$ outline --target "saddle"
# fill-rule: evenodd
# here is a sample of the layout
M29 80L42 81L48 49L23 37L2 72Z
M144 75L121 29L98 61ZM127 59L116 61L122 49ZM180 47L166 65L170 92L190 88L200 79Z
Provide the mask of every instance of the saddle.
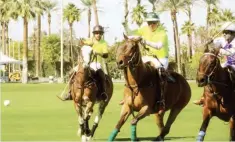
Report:
M175 83L176 82L175 78L171 75L169 71L168 71L162 67L160 68L158 68L158 72L160 77L161 77L163 81L167 81L169 83Z

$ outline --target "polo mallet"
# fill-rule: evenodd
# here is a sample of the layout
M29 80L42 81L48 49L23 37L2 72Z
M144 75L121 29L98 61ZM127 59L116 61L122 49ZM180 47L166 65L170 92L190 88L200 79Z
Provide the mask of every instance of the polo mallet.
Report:
M70 78L69 79L68 83L67 83L62 92L60 95L61 96L56 95L60 100L64 101L62 98L65 92L65 89L66 91L69 85L71 80L75 73L75 72L74 70Z
M209 44L209 43L213 42L214 39L220 34L228 27L233 23L235 22L235 20L232 21L221 30L212 37L210 41L207 41L205 45Z

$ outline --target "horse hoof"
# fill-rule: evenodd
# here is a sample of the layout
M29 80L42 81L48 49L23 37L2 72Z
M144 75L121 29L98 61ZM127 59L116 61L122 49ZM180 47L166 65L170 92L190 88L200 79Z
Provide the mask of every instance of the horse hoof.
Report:
M90 136L89 136L85 139L88 141L92 141L92 137Z
M81 129L78 129L77 134L79 136L81 136Z
M154 141L158 141L163 142L165 140L160 136L159 136L155 139L154 140Z
M86 136L84 135L82 135L81 140L82 142L86 142L87 140L86 141Z

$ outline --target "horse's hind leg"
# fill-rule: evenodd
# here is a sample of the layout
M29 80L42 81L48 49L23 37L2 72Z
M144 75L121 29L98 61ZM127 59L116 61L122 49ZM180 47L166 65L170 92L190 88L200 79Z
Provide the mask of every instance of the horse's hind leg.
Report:
M199 142L203 141L206 133L206 130L209 124L211 117L210 111L205 105L203 108L203 122L201 126L200 131L198 134L197 141Z
M131 112L130 107L126 104L125 103L122 107L120 120L118 122L115 128L112 132L108 139L108 141L114 141L114 140L121 128L128 118Z
M102 102L99 103L98 112L97 116L95 118L93 126L91 132L91 136L92 138L94 134L96 130L96 128L97 128L100 121L100 119L101 119L107 105L107 103L102 101Z
M164 140L164 137L169 133L171 126L180 112L181 112L182 108L173 108L173 110L172 108L168 117L167 121L160 134L156 139L157 140Z
M232 116L230 119L230 141L235 141L235 116Z
M159 129L159 131L161 134L164 127L164 124L163 119L165 112L160 112L162 113L156 113L155 115L156 119L156 123Z

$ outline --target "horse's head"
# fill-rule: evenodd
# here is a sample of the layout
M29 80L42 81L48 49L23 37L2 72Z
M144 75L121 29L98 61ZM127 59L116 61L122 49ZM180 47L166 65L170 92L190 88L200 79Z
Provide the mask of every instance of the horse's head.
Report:
M76 70L77 70L76 76L75 79L79 80L78 82L82 83L86 82L89 77L91 77L92 73L91 75L92 72L90 67L90 63L92 59L91 60L92 56L92 48L89 46L83 46L80 51L78 57L78 65Z
M124 34L124 39L125 39L123 43L117 48L116 61L119 69L122 69L130 65L138 65L140 63L141 59L140 55L139 44L141 40L141 38L140 37L130 38L129 38L125 35Z
M89 66L89 65L91 61L92 53L93 53L92 50L93 52L92 47L88 46L83 46L81 49L81 57L83 61L83 66L86 67L84 66Z
M197 73L196 81L197 81L199 87L202 87L210 83L215 78L216 74L216 72L220 66L220 61L218 57L219 52L220 48L220 45L216 45L212 43L212 44L206 46L206 48L203 55L202 56L199 61L199 67Z

